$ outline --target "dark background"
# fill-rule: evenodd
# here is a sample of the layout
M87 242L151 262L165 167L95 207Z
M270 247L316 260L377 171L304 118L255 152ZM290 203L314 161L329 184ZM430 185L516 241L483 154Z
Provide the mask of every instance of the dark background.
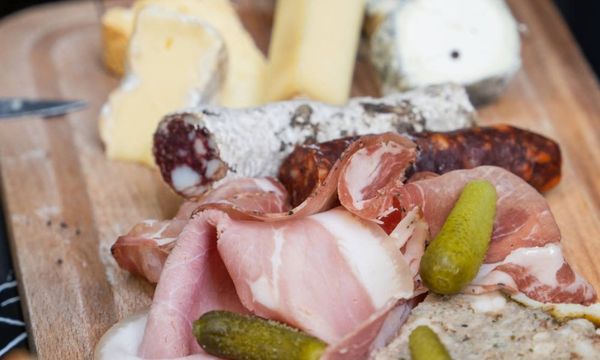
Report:
M600 35L600 1L596 0L553 0L563 14L585 55L592 66L596 74L600 74L600 42L597 35ZM25 7L46 2L57 1L55 0L0 0L0 17L1 17ZM551 1L549 0L520 0L523 1ZM95 0L86 0L90 2Z

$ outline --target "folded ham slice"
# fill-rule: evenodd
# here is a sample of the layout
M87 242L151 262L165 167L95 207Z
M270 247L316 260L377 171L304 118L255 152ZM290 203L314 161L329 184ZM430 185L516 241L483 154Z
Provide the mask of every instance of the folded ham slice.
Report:
M519 177L501 168L490 166L484 166L473 169L453 171L437 177L410 183L396 189L394 195L396 208L401 212L417 208L421 210L430 230L430 238L434 237L439 231L466 183L472 180L485 179L495 185L498 196L496 218L491 242L483 265L478 276L473 283L466 291L477 293L492 291L501 288L512 293L523 292L529 297L541 302L590 304L596 300L596 293L589 283L579 276L575 274L563 256L560 245L561 236L560 231L545 199L533 188ZM394 226L393 222L387 226Z
M341 207L303 218L277 222L263 222L232 219L226 212L219 210L206 210L193 217L185 227L166 263L156 290L139 353L146 358L172 358L202 352L192 335L192 322L205 312L215 309L225 309L242 313L251 312L264 317L281 321L306 331L326 341L336 348L350 346L337 343L350 344L356 359L364 357L387 315L399 302L413 297L413 276L395 238L387 235L377 224L360 219Z
M120 267L134 274L142 276L152 283L157 283L164 264L175 243L177 238L195 210L204 205L221 206L242 208L249 212L266 213L276 213L288 211L290 207L287 192L279 182L272 178L267 177L263 178L241 178L226 183L199 199L185 201L173 219L161 221L155 220L146 220L136 225L126 234L119 237L111 249L113 255Z

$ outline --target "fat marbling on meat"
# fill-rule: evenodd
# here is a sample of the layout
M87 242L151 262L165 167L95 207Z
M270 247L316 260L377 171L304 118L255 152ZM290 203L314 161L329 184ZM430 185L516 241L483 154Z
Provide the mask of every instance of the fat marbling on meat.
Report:
M217 308L253 313L293 325L329 342L327 358L360 359L373 350L384 329L396 329L401 325L403 310L414 296L423 291L416 271L427 240L435 236L466 183L474 179L487 179L493 183L499 195L496 223L490 250L478 276L465 291L479 293L500 289L510 293L524 293L533 299L545 302L568 302L588 304L596 300L595 292L588 283L573 272L560 251L560 233L544 198L522 179L503 169L489 166L457 171L404 184L404 170L390 174L386 168L408 167L414 160L416 146L397 134L365 136L347 149L299 207L287 210L280 201L287 196L280 186L281 196L266 196L267 201L280 202L273 214L213 197L211 201L200 205L179 236L161 272L140 352L146 356L174 357L200 352L191 335L191 321L207 311ZM535 261L552 265L541 272ZM263 188L256 191L258 198L272 190ZM372 188L371 184L378 184L383 191ZM335 208L338 197L342 206ZM235 179L228 185L235 188ZM370 269L379 269L374 275Z

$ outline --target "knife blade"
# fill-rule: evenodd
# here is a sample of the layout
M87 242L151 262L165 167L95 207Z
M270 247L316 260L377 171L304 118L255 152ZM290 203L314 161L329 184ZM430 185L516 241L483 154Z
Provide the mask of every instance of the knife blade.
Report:
M21 98L0 98L0 119L27 116L34 116L49 117L62 115L72 111L79 110L86 106L85 101L75 100L33 100Z

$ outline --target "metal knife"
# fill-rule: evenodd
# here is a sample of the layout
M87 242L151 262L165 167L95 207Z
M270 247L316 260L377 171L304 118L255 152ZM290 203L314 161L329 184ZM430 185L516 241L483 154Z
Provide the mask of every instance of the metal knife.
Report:
M63 115L69 112L81 109L87 105L84 101L76 100L35 100L20 98L0 98L0 119L27 116L32 116L49 117Z

